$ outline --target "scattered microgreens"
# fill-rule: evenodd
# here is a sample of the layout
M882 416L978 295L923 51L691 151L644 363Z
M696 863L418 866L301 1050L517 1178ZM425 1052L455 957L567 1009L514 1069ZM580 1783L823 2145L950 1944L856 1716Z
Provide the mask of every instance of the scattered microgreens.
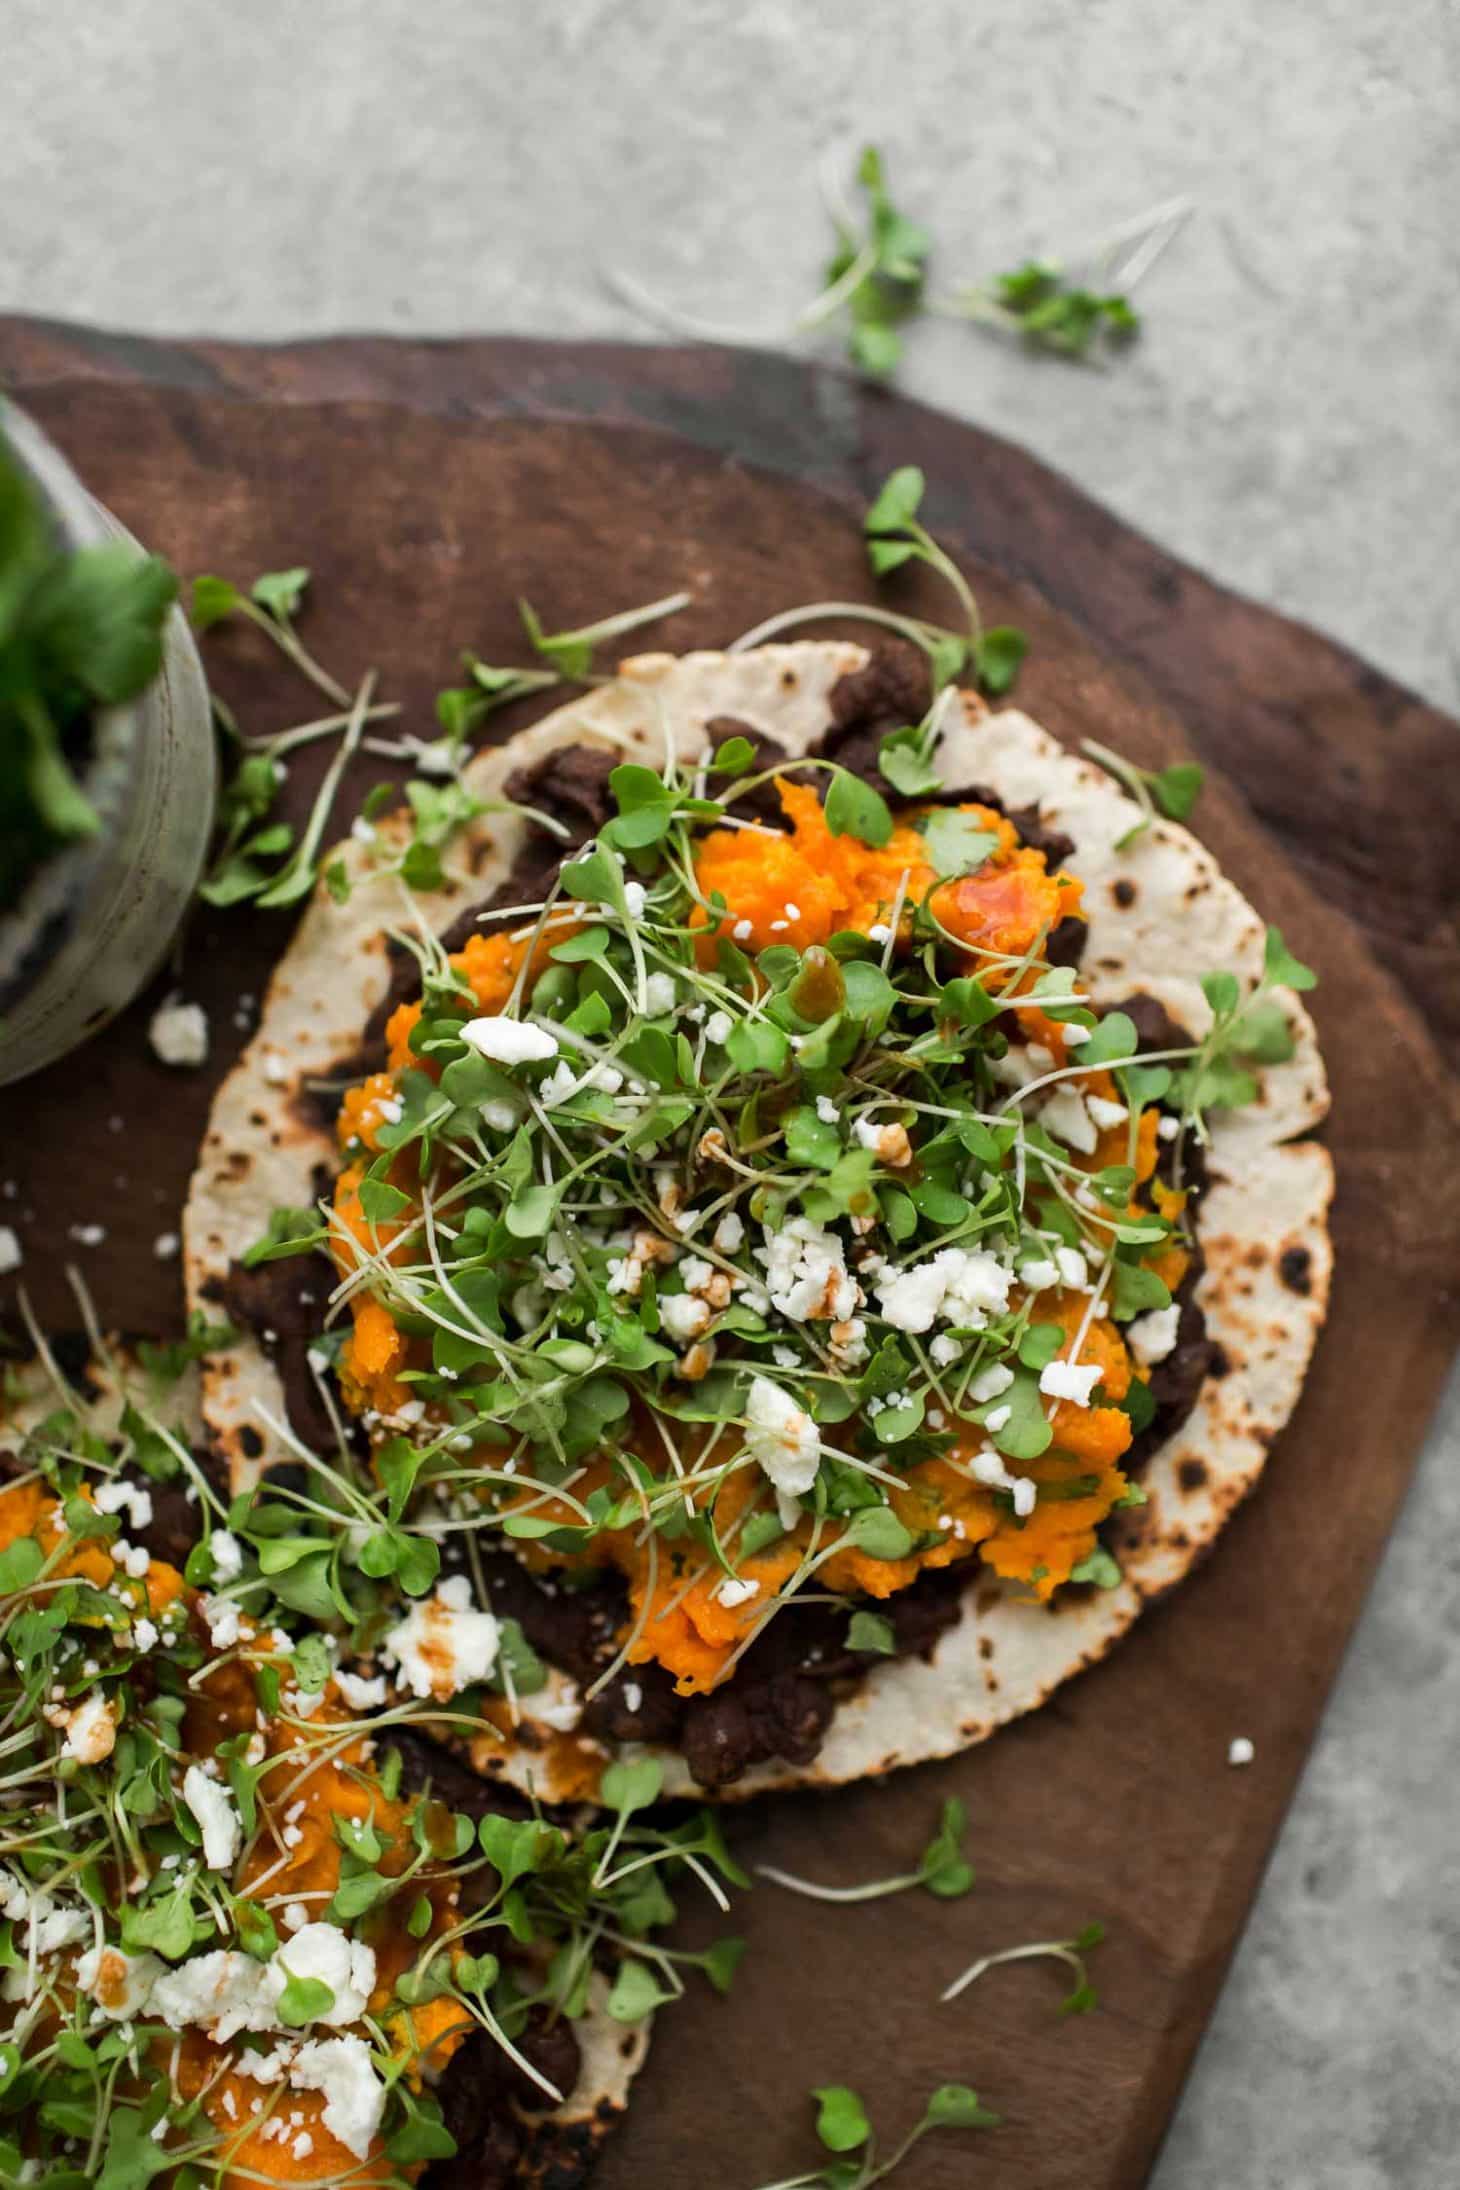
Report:
M1032 1943L985 1955L973 1962L940 1996L944 2004L960 1996L992 1968L1024 1960L1053 1959L1065 1967L1074 1977L1074 1986L1059 2003L1059 2014L1068 2016L1092 2011L1098 2004L1097 1994L1090 1980L1085 1957L1105 1939L1105 1928L1099 1921L1092 1922L1072 1939Z
M809 1899L834 1903L852 1903L879 1899L920 1887L942 1899L958 1898L970 1891L976 1875L961 1851L967 1820L963 1803L952 1797L943 1804L938 1829L923 1852L916 1871L856 1886L831 1887L804 1880L772 1866L756 1865L756 1875Z
M1184 822L1192 812L1204 786L1205 772L1199 763L1178 761L1158 771L1144 770L1106 746L1088 738L1082 741L1082 750L1120 783L1140 809L1140 819L1117 840L1115 849L1122 851L1138 839L1156 818L1158 811L1170 819Z
M587 681L594 673L593 657L598 644L623 636L688 607L692 596L682 591L633 609L619 612L577 629L551 634L545 632L531 604L520 601L519 610L531 647L566 681Z
M1030 257L1008 271L959 284L943 295L929 292L928 268L934 242L930 231L893 205L883 156L877 147L866 145L853 171L860 204L823 167L823 195L837 238L818 293L796 318L788 333L793 342L836 324L845 329L845 350L852 363L873 379L890 379L904 358L904 327L929 315L969 322L1065 360L1083 360L1128 342L1141 327L1130 296L1181 230L1192 210L1186 198L1162 203L1071 256L1090 278L1072 280L1064 263L1048 257ZM708 323L667 305L636 279L615 268L605 274L609 285L628 305L669 330L702 341L773 342L779 335Z
M0 444L0 910L10 903L38 862L68 842L95 835L99 820L77 777L87 753L88 721L95 710L133 699L154 679L161 663L163 625L178 588L169 566L122 543L72 550L57 547L49 514L23 471Z
M872 2126L859 2094L848 2086L823 2086L810 2093L817 2104L816 2132L822 2147L837 2157L817 2168L764 2186L764 2190L866 2190L894 2174L925 2135L935 2130L966 2130L998 2127L1001 2117L984 2106L970 2086L949 2083L932 2092L921 2119L886 2159L879 2159Z
M904 346L897 326L923 309L925 263L932 245L929 233L896 210L889 197L881 154L868 145L860 156L855 178L866 200L865 225L842 206L835 211L839 242L825 271L825 288L799 316L795 331L806 334L845 313L848 325L847 352L854 363L873 376L890 376L901 360Z
M1292 1057L1296 1045L1276 990L1311 991L1318 976L1289 952L1279 929L1269 926L1265 935L1263 972L1260 981L1245 994L1234 976L1226 971L1206 976L1201 986L1213 1016L1210 1028L1175 1081L1183 1128L1205 1142L1209 1137L1205 1116L1212 1110L1239 1108L1256 1100L1260 1089L1252 1065L1281 1063Z
M941 304L940 309L949 316L960 316L1019 335L1027 344L1067 358L1085 359L1098 344L1112 345L1127 342L1139 331L1140 321L1125 294L1097 292L1069 282L1058 261L1035 259L985 282L967 285Z
M200 634L235 617L245 620L268 637L303 676L340 709L350 706L350 695L343 685L317 661L298 635L295 622L312 575L307 568L299 567L261 574L246 591L229 580L208 573L193 580L191 610L194 627Z
M1049 1449L1056 1402L1039 1379L1068 1334L1007 1293L937 1331L887 1312L887 1288L938 1254L989 1258L1005 1276L1073 1249L1090 1308L1123 1324L1171 1300L1151 1262L1191 1221L1135 1200L1132 1161L1085 1166L1041 1124L1041 1098L1094 1068L1113 1073L1133 1150L1142 1110L1163 1106L1199 1134L1206 1110L1231 1098L1243 1043L1276 1051L1268 991L1289 963L1275 943L1266 985L1249 1004L1218 975L1208 993L1218 1020L1204 1042L1142 1059L1130 1017L1093 1011L1072 970L1047 963L1041 936L1021 958L951 947L930 895L904 909L904 952L851 933L803 950L782 940L748 957L727 918L711 959L694 924L711 912L695 864L704 832L765 781L745 739L729 738L703 767L617 765L608 780L616 812L563 868L545 900L512 908L520 956L505 1015L532 1029L525 1066L465 1038L477 1003L445 960L426 958L422 1009L385 1118L349 1149L363 1234L326 1207L280 1210L246 1263L331 1247L342 1271L326 1327L366 1291L420 1344L402 1374L415 1408L387 1404L374 1431L379 1470L291 1521L274 1506L234 1519L243 1534L274 1530L259 1556L284 1601L357 1631L393 1592L423 1594L439 1572L438 1542L494 1533L571 1563L620 1538L678 1590L756 1582L736 1658L789 1602L827 1592L826 1564L850 1545L866 1557L899 1560L938 1543L955 1518L931 1507L921 1531L894 1513L890 1495L934 1457L989 1489L999 1530L1016 1536L1031 1505L1078 1494L1071 1484L1007 1473ZM757 1462L767 1390L801 1410L818 1459L812 1487L780 1502ZM847 1284L844 1338L789 1308L795 1222ZM929 868L951 878L979 868L995 843L984 819L939 807L921 818ZM1072 1027L1081 1045L1048 1071L1003 1075L1017 999ZM892 829L886 801L822 760L830 827L876 849ZM810 1531L792 1569L761 1591L754 1561L803 1517ZM883 1615L852 1601L848 1647L871 1658L896 1648ZM645 1652L651 1585L590 1699ZM1071 1555L1080 1580L1112 1587L1119 1570L1092 1538ZM876 1153L884 1120L900 1122L916 1167L902 1173ZM1139 1429L1150 1408L1139 1378L1122 1406ZM905 526L916 487L900 489L883 514ZM875 1246L877 1271L852 1280Z
M131 2190L159 2177L198 2189L233 2178L242 2139L269 2135L271 2118L292 2099L292 2048L347 2044L379 2090L380 2128L368 2154L370 2181L405 2190L425 2161L456 2152L437 2100L411 2069L430 2031L480 2029L550 2105L564 2096L523 2047L525 2033L596 2004L627 2024L683 1992L690 1971L728 1991L743 1944L726 1938L697 1953L661 1945L681 1879L706 1887L721 1910L745 1880L709 1813L661 1827L642 1814L658 1785L604 1783L612 1821L574 1836L537 1815L459 1815L431 1797L430 1781L404 1792L401 1736L438 1732L461 1722L432 1703L401 1703L360 1724L332 1687L336 1647L267 1571L285 1525L328 1497L352 1498L353 1481L318 1464L311 1493L288 1508L269 1490L225 1510L190 1454L187 1428L157 1411L124 1362L107 1357L98 1392L123 1392L122 1411L69 1390L42 1341L37 1365L11 1379L7 1407L34 1424L19 1443L20 1468L42 1491L0 1539L0 1714L5 1734L5 1846L0 1864L0 1956L11 2006L0 2043L0 2180L42 2179L62 2190ZM186 1972L220 1948L236 1956L230 1998L261 1986L255 2023L285 2067L250 2113L208 2105L208 2090L171 2081L183 2033L213 2021L214 1974L189 1986ZM299 1907L315 1930L336 1931L388 1974L368 2013L351 2022L332 1984L298 1961ZM147 1485L169 1476L186 1477L199 1534L181 1578L121 1539L149 1526ZM129 1957L138 1992L124 2018L95 2004L79 1955L101 1949ZM194 1755L194 1712L217 1692L226 1729L240 1667L257 1702L238 1734L214 1732ZM200 1324L177 1346L153 1348L148 1375L175 1377L220 1331ZM206 1845L202 1816L231 1821L226 1856ZM221 2069L244 2057L251 2043L213 2034ZM79 1736L100 1708L107 1736L93 1751ZM249 1515L254 1532L233 1537L226 1524ZM97 1502L110 1481L122 1500Z

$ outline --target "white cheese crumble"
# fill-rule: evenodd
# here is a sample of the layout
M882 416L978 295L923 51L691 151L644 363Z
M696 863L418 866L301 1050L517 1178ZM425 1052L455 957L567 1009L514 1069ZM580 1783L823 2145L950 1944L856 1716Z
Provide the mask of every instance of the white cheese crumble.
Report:
M383 1675L368 1678L351 1672L347 1669L340 1668L335 1670L333 1677L336 1687L347 1706L356 1711L383 1706L387 1699L387 1683Z
M1089 1283L1089 1272L1085 1256L1078 1249L1060 1245L1055 1252L1055 1259L1061 1284L1067 1289L1085 1289Z
M23 1253L18 1236L12 1226L0 1226L0 1277L11 1274L23 1266Z
M672 1012L675 1007L677 988L673 976L660 970L647 974L645 985L646 1010L649 1016L661 1016Z
M745 1235L744 1222L737 1212L729 1211L720 1220L712 1237L713 1246L722 1254L733 1255L743 1243Z
M623 886L625 903L630 917L635 920L641 919L644 913L646 904L646 893L644 885L636 879L628 879Z
M97 1512L110 1515L125 1511L132 1526L140 1530L149 1526L153 1518L153 1501L148 1488L123 1478L113 1478L98 1484L92 1497Z
M793 1218L778 1231L763 1231L764 1244L753 1251L766 1270L766 1289L776 1310L790 1321L824 1318L843 1322L853 1315L862 1298L859 1286L845 1267L843 1244L839 1237L806 1218Z
M465 1687L488 1676L496 1662L500 1638L496 1617L472 1607L470 1581L462 1574L442 1581L431 1598L414 1602L405 1619L388 1633L382 1646L385 1657L397 1666L403 1683L418 1697L445 1701Z
M726 1576L714 1593L721 1604L732 1609L748 1602L759 1594L761 1584L753 1578Z
M557 1056L559 1047L557 1038L547 1030L532 1023L497 1014L480 1017L466 1022L460 1029L461 1038L484 1058L507 1065L541 1061Z
M242 1827L227 1788L207 1776L198 1764L188 1767L183 1786L183 1801L202 1830L204 1859L209 1869L221 1872L231 1870L241 1845Z
M288 1979L319 1982L330 1990L334 2001L317 2019L337 2027L355 2023L365 2013L376 1982L376 1954L368 1944L350 1939L336 1926L325 1921L305 1924L279 1949L267 1967L271 1975L276 1966L281 1973L279 1991Z
M86 1765L98 1765L113 1752L116 1735L116 1711L105 1696L98 1694L86 1698L69 1716L62 1754Z
M1126 1343L1141 1366L1152 1366L1166 1359L1176 1346L1181 1312L1179 1303L1173 1301L1165 1308L1148 1312L1130 1323L1125 1332Z
M705 1022L704 1030L707 1041L714 1045L723 1046L732 1031L733 1022L729 1014L720 1008L709 1015Z
M140 2014L148 2006L154 1985L166 1967L160 1959L149 1952L134 1956L114 1946L92 1947L77 1961L76 1976L79 1989L90 1997L102 2014L110 2020L128 2020Z
M1251 1763L1255 1756L1255 1746L1250 1738L1243 1736L1233 1737L1229 1745L1227 1754L1229 1766L1242 1767Z
M1081 1153L1094 1153L1098 1140L1096 1128L1082 1096L1069 1086L1058 1086L1047 1098L1039 1113L1039 1122L1049 1133L1069 1147Z
M153 1254L159 1261L166 1261L176 1258L180 1248L180 1238L176 1232L165 1232L156 1236L153 1243Z
M1042 1394L1062 1400L1068 1400L1081 1407L1088 1407L1091 1402L1091 1394L1102 1373L1100 1364L1078 1364L1057 1358L1048 1363L1041 1373L1039 1387Z
M243 1559L241 1547L236 1537L225 1528L214 1528L209 1536L209 1548L216 1577L225 1583L234 1579L242 1572Z
M746 1446L782 1497L789 1500L813 1488L821 1456L821 1439L813 1419L780 1386L760 1376L752 1378L747 1399Z
M711 1309L707 1302L690 1292L676 1296L661 1297L658 1304L661 1326L676 1343L686 1344L701 1335L711 1319Z
M972 1382L969 1388L970 1399L976 1404L984 1404L999 1397L1012 1386L1015 1380L1013 1371L1003 1363L994 1363L982 1371ZM936 1351L939 1341L935 1339L932 1350L936 1359Z
M1001 1314L1006 1309L1012 1273L989 1251L946 1248L925 1262L881 1280L875 1285L884 1319L898 1329L915 1334L926 1332L939 1318L962 1328L976 1330L985 1327L990 1313Z
M1101 1131L1109 1130L1127 1121L1130 1114L1126 1105L1095 1094L1087 1094L1084 1099L1089 1116Z
M383 2116L386 2092L375 2073L367 2044L357 2036L344 2036L325 2041L312 2041L300 2046L288 2070L292 2088L320 2091L324 2097L322 2116L324 2127L359 2160L367 2160Z
M202 1007L172 995L153 1014L149 1024L149 1042L155 1054L164 1064L179 1068L198 1068L206 1062L209 1045L208 1020Z

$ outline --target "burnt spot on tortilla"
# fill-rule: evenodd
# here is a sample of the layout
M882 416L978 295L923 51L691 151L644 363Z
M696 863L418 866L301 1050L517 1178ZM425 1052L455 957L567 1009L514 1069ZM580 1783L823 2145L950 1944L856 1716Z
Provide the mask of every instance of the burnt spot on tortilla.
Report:
M238 1441L245 1455L250 1458L257 1458L264 1451L264 1443L260 1432L250 1424L243 1424L238 1431Z
M1307 1246L1295 1245L1284 1250L1279 1258L1278 1271L1282 1284L1293 1293L1305 1297L1312 1292L1312 1256Z
M1262 1242L1254 1242L1246 1250L1243 1257L1246 1268L1256 1271L1265 1267L1268 1259L1268 1250Z
M1138 893L1137 886L1134 880L1128 877L1118 877L1111 885L1111 895L1115 905L1126 910L1136 902Z
M1181 1488L1188 1493L1193 1493L1203 1487L1207 1480L1207 1470L1204 1462L1198 1457L1187 1457L1180 1462L1178 1469L1178 1477Z
M328 1451L336 1445L336 1430L308 1357L318 1335L318 1301L327 1298L334 1283L333 1265L318 1252L247 1267L235 1261L220 1286L222 1304L230 1320L250 1329L281 1376L289 1424L307 1447Z
M1212 1346L1209 1374L1217 1380L1225 1379L1231 1372L1232 1364L1226 1350L1217 1340Z

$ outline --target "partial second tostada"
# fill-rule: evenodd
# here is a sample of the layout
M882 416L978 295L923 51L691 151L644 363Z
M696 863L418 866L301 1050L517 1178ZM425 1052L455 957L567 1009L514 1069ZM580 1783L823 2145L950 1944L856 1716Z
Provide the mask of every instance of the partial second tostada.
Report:
M407 822L387 815L343 845L275 977L257 1036L219 1095L186 1212L190 1302L243 1333L204 1364L204 1410L239 1492L245 1593L307 1570L334 1620L341 1657L442 1708L442 1730L476 1765L554 1800L592 1795L608 1758L653 1751L669 1793L845 1781L974 1743L1105 1652L1150 1598L1182 1578L1256 1479L1298 1396L1328 1294L1330 1159L1311 1138L1328 1101L1299 966L1194 838L1016 712L929 679L911 651L815 640L722 654L649 655L468 766L443 886L421 895L401 878ZM492 1650L457 1651L466 1610L495 1620Z

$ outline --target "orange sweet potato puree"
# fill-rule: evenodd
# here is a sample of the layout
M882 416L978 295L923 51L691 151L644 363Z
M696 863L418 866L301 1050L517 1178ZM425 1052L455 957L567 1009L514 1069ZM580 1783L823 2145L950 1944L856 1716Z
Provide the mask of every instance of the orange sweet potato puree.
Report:
M869 932L902 904L898 941L910 941L914 908L926 900L941 926L963 942L991 987L1017 977L984 957L1022 959L1065 917L1081 914L1082 884L1021 842L1007 817L974 802L959 809L998 843L976 873L940 881L917 827L899 821L881 848L832 832L813 788L777 779L789 831L713 830L700 840L694 859L699 889L728 907L723 917L696 908L701 962L714 964L715 938L748 921L737 941L750 953L781 942L805 949L843 931ZM820 1586L885 1600L923 1571L975 1556L1046 1600L1096 1546L1096 1529L1129 1486L1118 1465L1132 1438L1131 1420L1117 1405L1083 1408L1061 1401L1050 1417L1055 1441L1040 1459L1019 1465L1043 1483L1095 1480L1085 1495L1042 1502L1025 1521L963 1471L985 1437L973 1422L949 1425L959 1441L946 1457L917 1464L890 1500L908 1529L937 1539L900 1561L878 1561L852 1547L837 1551L816 1572ZM809 1516L791 1534L736 1566L760 1585L755 1598L731 1607L719 1601L722 1572L660 1540L652 1549L631 1529L597 1537L586 1558L619 1566L628 1579L635 1634L629 1660L665 1664L685 1694L713 1689L813 1542ZM391 1412L410 1392L398 1379L412 1346L380 1304L360 1292L352 1302L354 1328L341 1362L346 1395L353 1406ZM477 937L455 959L483 1011L501 1010L511 992L523 946ZM1080 1358L1102 1363L1104 1389L1113 1401L1125 1395L1135 1370L1115 1324L1102 1318L1084 1335ZM394 1092L390 1074L378 1074L348 1092L341 1116L340 1137L374 1149L380 1102ZM725 1480L715 1509L718 1534L733 1547L735 1526L749 1508L765 1509L770 1496L758 1469L746 1466ZM373 1253L393 1236L383 1225L372 1240L355 1195L363 1165L352 1162L339 1175L335 1204L339 1230ZM1069 1355L1087 1307L1086 1297L1054 1291L1035 1300L1032 1320L1062 1324ZM1033 1003L1017 1010L1023 1036L1048 1046L1057 1064L1069 1060L1062 1026ZM1093 1155L1074 1159L1091 1171L1132 1159L1124 1123L1102 1134ZM392 1068L412 1061L407 1043L420 1006L401 1005L387 1027ZM1156 1116L1141 1117L1133 1161L1139 1183L1151 1178L1158 1156ZM1185 1249L1171 1243L1151 1263L1173 1290L1186 1266ZM1080 1084L1091 1094L1117 1097L1113 1075L1096 1068ZM577 1495L614 1480L606 1463L578 1479ZM541 1545L518 1544L518 1554L537 1566L556 1561ZM818 1553L835 1541L841 1524L833 1519L814 1538ZM407 1192L412 1178L391 1174ZM659 1449L646 1435L645 1458Z

